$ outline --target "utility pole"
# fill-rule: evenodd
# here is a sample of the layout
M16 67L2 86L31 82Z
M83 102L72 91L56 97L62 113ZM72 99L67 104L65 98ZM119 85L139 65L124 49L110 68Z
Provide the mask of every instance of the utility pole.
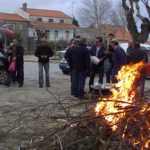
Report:
M74 1L72 1L72 18L74 18L74 10L73 12L74 6Z

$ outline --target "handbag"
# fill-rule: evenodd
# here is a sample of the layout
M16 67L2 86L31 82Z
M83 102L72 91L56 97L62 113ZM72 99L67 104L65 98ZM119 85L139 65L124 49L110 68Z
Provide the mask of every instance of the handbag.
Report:
M8 69L9 72L14 72L16 68L16 62L14 61L12 61L9 66Z

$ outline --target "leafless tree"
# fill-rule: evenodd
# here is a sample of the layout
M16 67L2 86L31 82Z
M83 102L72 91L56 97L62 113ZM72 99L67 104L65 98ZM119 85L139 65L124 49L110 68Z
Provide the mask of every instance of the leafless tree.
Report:
M111 0L82 0L81 3L80 7L79 8L79 17L80 23L85 25L89 25L94 23L95 24L100 24L109 23L111 19L110 20L112 9L113 4Z
M113 25L117 25L127 27L127 21L125 11L122 6L121 2L119 2L119 3L115 5L111 15L111 20Z
M122 6L125 11L127 20L127 27L133 39L133 41L139 42L143 43L146 42L149 36L150 30L150 1L148 0L122 0ZM140 31L137 27L137 25L135 19L135 13L136 15L141 21ZM143 4L144 5L144 9L142 9L140 8ZM147 12L147 15L144 15L144 10Z

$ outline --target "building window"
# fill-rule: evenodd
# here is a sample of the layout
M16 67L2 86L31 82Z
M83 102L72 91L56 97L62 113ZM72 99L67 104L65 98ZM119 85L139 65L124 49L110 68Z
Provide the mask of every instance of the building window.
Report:
M49 22L53 22L53 19L49 19Z
M11 27L14 32L16 28L16 25L14 24L12 24Z
M23 30L24 27L23 24L20 24L19 26L19 30Z
M66 31L66 38L69 39L69 31Z
M58 32L59 31L55 30L55 38L58 38Z
M49 39L50 30L45 30L47 40L48 39Z
M63 21L61 18L60 23L64 23L64 19Z
M38 21L42 22L42 18L37 18L37 22Z

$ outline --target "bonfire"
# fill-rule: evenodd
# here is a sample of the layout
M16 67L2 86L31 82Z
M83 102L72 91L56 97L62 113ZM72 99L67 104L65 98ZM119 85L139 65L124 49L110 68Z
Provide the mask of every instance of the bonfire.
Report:
M112 95L107 98L100 99L100 101L95 108L96 114L102 116L107 123L111 128L113 133L118 133L118 135L120 135L121 142L125 142L126 144L130 144L135 148L143 150L148 149L150 146L150 107L148 103L144 101L144 99L141 95L141 85L137 84L140 80L141 76L141 71L142 73L144 66L144 62L139 62L141 63L127 65L122 67L117 76L118 82L115 86L111 91Z

